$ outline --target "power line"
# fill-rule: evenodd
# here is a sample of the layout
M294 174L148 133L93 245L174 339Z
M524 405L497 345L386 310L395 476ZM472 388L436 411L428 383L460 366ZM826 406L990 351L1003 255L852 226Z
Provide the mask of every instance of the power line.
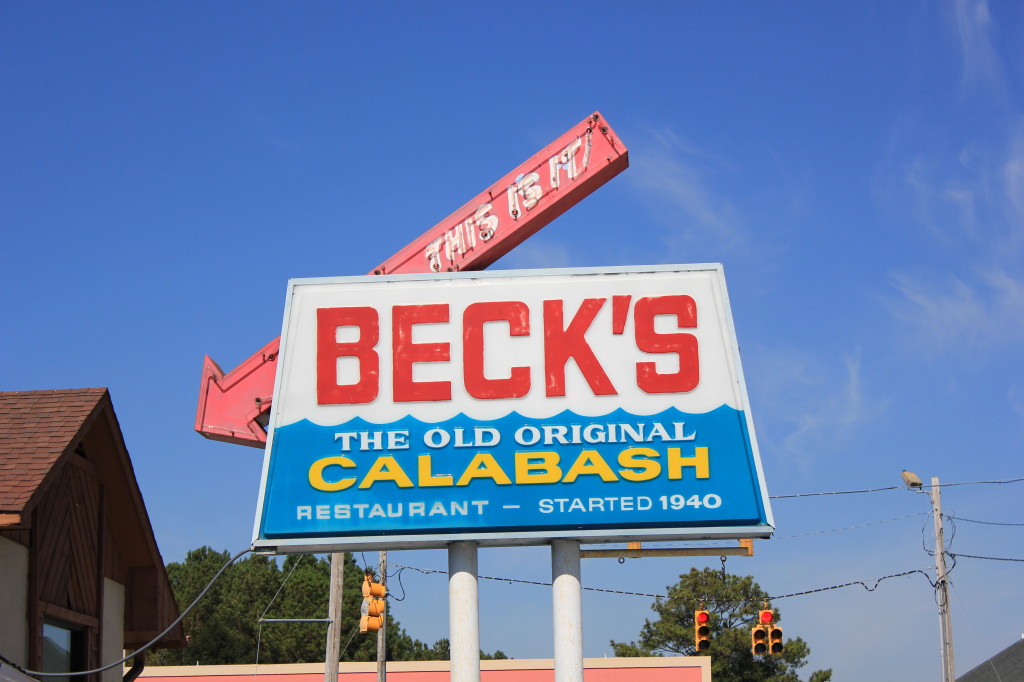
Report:
M1019 527L1024 526L1024 523L995 522L970 519L952 515L946 515L947 518L965 522L988 525L1003 526L1014 526Z
M1003 480L991 480L981 481L963 482L943 483L934 487L948 487L966 485L998 484L1007 484L1020 482L1024 481L1024 477L1020 478ZM931 486L922 486L925 487L933 487Z
M529 585L550 587L552 582L537 581L505 577L487 576L479 575L477 579L490 580L512 584L525 584ZM584 587L582 589L588 591L617 594L631 596L641 596L653 598L667 598L663 595L616 590L606 588ZM404 570L413 570L425 574L447 574L447 572L435 569L427 569L416 567L393 564L394 567Z
M854 494L903 489L905 486L889 486L889 487L855 490L821 492L768 496L772 499L783 499L819 496L839 495Z
M891 522L929 515L931 512L922 512L913 514L886 519L853 526L832 529L812 531L805 533L786 536L773 536L772 539L777 540L790 539L816 535L864 528Z
M770 597L769 599L775 600L818 593L857 585L861 585L869 592L875 591L883 580L915 574L922 574L934 588L934 586L927 573L919 569L892 574L878 578L862 581L854 581L842 584L787 594ZM873 586L869 587L867 582L872 582Z
M884 487L854 490L818 492L768 496L771 499L786 499L817 496L822 496L856 494L895 490L907 490L906 486L899 485ZM925 485L921 487L927 488L936 487L947 487L967 485L1004 484L1018 483L1024 481L1024 478L1016 478L1014 479L975 481L963 482L941 483L937 486Z
M901 577L918 573L924 576L934 586L927 573L919 569L892 574L872 579L859 580L846 583L775 596L766 597L770 600L774 600L807 595L859 585L863 587L870 592L876 590L881 582L892 578ZM660 599L675 599L667 595L582 586L582 590L604 593ZM538 586L551 587L551 582L538 581L503 577L486 576L480 575L479 579L499 581L514 584L525 584ZM394 565L399 568L417 571L424 574L446 574L445 571L407 566ZM734 603L746 603L746 599ZM874 583L870 587L868 583Z
M1024 558L1010 558L996 557L982 556L948 552L947 550L946 554L957 559L959 557L985 560L1011 562L1024 562Z

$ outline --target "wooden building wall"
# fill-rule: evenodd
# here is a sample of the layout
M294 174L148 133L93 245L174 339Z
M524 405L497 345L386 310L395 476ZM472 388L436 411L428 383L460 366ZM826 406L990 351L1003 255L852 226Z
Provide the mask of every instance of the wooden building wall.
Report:
M85 666L90 669L100 665L102 607L103 601L103 551L105 532L103 488L91 462L77 456L68 459L52 471L43 497L33 511L30 563L29 623L31 632L41 633L44 621L49 618L83 628L86 657ZM29 654L32 669L42 669L41 637L31 637Z

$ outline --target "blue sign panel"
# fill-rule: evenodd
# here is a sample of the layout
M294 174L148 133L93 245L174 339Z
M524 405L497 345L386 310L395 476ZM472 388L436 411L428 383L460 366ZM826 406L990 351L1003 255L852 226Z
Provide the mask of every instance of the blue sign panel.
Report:
M680 266L639 269L536 271L292 281L290 288L254 546L299 549L441 546L456 539L494 545L540 543L560 536L596 541L768 536L773 528L719 266Z

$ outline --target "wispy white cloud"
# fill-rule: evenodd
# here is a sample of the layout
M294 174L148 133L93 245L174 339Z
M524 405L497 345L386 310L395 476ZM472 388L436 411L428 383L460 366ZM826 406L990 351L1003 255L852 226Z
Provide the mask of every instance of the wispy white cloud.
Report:
M993 42L992 35L995 28L987 0L953 0L953 18L960 44L963 63L962 68L962 82L966 90L984 86L996 88L1002 94L1002 69Z
M571 267L580 264L573 262L569 247L563 243L549 240L542 242L535 240L521 243L500 261L495 267L499 269L511 268L522 269L555 268Z
M780 443L779 455L806 469L822 458L827 458L839 452L865 424L884 412L889 401L882 397L868 397L863 386L861 353L859 349L831 363L821 361L805 351L789 354L777 354L767 366L772 377L760 377L762 384L776 387L766 415L773 422L787 425L783 435L776 434L775 442Z
M843 359L844 380L829 385L813 404L808 404L805 410L797 416L795 430L784 439L784 445L787 450L801 458L811 458L815 456L827 455L828 451L845 441L869 418L878 414L884 406L883 402L868 403L865 399L861 379L861 359L859 353Z
M1014 347L1024 340L1024 146L1024 117L1005 130L988 132L988 137L962 144L958 156L949 162L916 160L908 164L904 177L914 217L929 229L950 260L941 273L934 264L921 263L915 271L897 270L890 273L892 297L885 303L891 315L904 326L906 345L929 354L960 352L966 348L989 351Z
M667 209L676 209L664 214L676 231L670 241L682 244L711 243L720 249L734 250L743 248L746 237L734 204L712 188L708 180L712 174L732 171L731 164L683 139L670 130L647 131L646 139L632 146L635 150L631 157L630 178L634 186L657 198L659 204Z
M1000 185L1004 196L1006 197L1005 210L1006 217L1019 241L1024 235L1024 119L1019 119L1016 124L1007 147L1006 155L999 172Z
M907 325L909 332L907 341L914 350L935 353L996 350L1016 346L1024 341L1024 279L1000 269L991 269L973 274L971 282L954 275L932 282L904 273L893 273L891 280L898 297L889 302L890 313Z
M978 141L964 144L954 159L926 159L919 156L904 165L903 185L907 190L906 197L914 219L928 228L938 240L962 250L969 245L969 253L978 253L1000 262L1016 259L1024 246L1024 118L1008 131L995 135L984 144Z
M1022 389L1020 385L1015 383L1007 390L1007 401L1012 410L1022 419L1024 419L1024 389Z

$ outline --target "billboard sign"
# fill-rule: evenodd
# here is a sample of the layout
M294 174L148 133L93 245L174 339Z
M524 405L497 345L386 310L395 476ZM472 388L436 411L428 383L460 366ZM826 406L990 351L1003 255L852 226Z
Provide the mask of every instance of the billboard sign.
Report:
M381 276L293 280L289 283L280 356L253 543L254 547L279 551L435 547L457 540L473 540L485 545L540 544L555 538L577 538L585 542L752 537L768 537L773 524L748 405L722 269L718 264Z

